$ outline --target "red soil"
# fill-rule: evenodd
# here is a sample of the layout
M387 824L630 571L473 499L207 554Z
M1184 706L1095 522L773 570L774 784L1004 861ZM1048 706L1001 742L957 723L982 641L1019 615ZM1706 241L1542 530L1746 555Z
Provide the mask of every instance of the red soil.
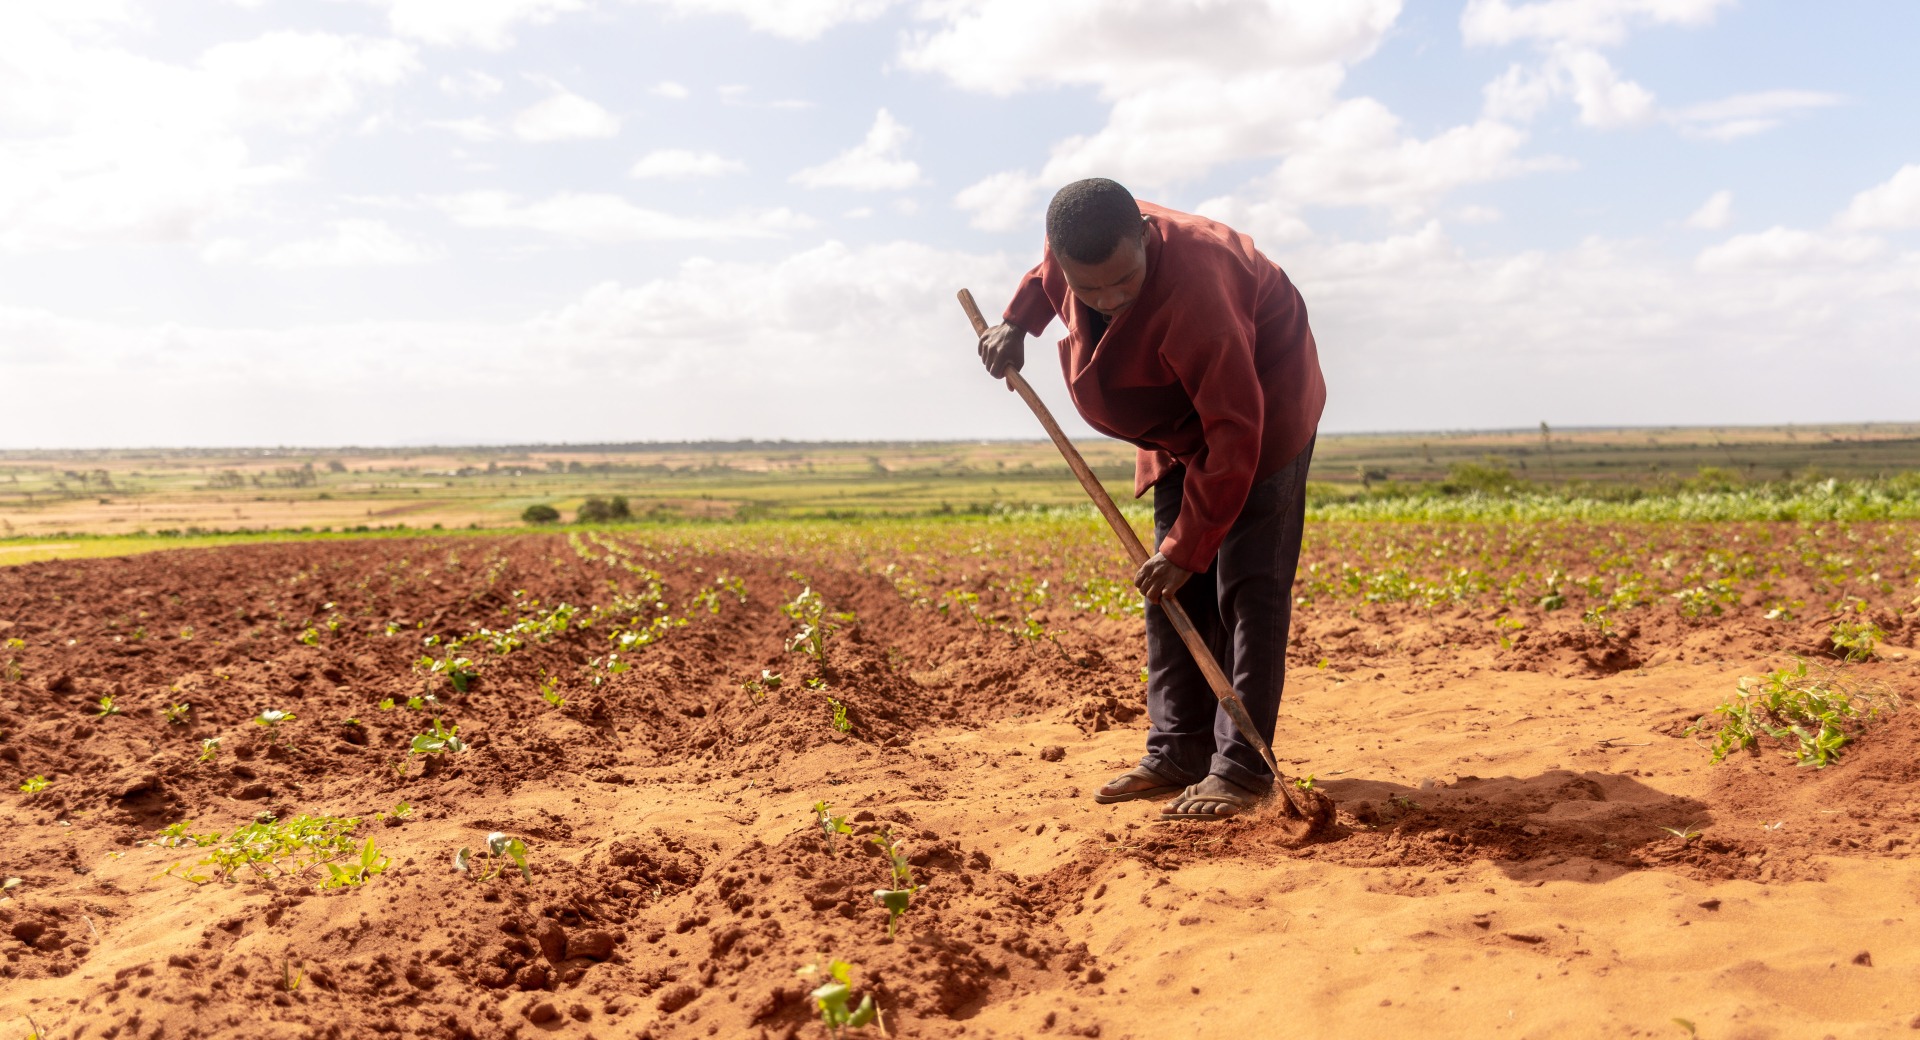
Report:
M1920 937L1910 859L1920 841L1920 717L1897 712L1823 772L1798 769L1770 749L1711 768L1684 724L1732 694L1732 676L1775 664L1780 634L1756 621L1648 615L1606 639L1574 618L1539 618L1503 651L1482 615L1388 607L1301 613L1277 752L1338 804L1337 824L1301 846L1275 810L1219 825L1160 825L1147 804L1095 807L1085 795L1138 753L1141 649L1135 625L1066 615L1057 647L911 608L885 580L806 562L666 549L648 556L677 613L719 574L744 578L749 601L700 610L596 689L583 669L607 651L608 621L499 657L469 645L481 676L464 695L414 669L423 639L509 625L535 601L586 606L643 584L631 573L579 558L558 536L509 539L267 545L0 569L0 640L19 639L17 680L0 682L0 816L12 889L0 896L0 1020L29 1015L51 1036L815 1036L821 1031L797 968L823 955L849 960L896 1036L1362 1035L1454 1014L1464 1035L1485 1007L1535 1004L1534 1035L1672 1033L1669 1017L1871 1036L1920 1013ZM394 865L362 887L316 892L318 876L192 884L158 873L193 853L147 843L168 823L223 831L267 813L354 815ZM1571 997L1548 1000L1531 972L1471 966L1499 952L1535 957L1569 979L1603 942L1634 950L1684 942L1640 914L1652 878L1702 907L1762 897L1770 906L1683 965L1615 956ZM795 565L840 613L823 667L786 649ZM888 872L870 837L884 829L905 843L922 890L892 939L873 893ZM453 851L497 829L527 840L533 874L482 881L451 869ZM1801 962L1869 947L1874 971L1837 982L1859 1014L1796 998ZM1853 672L1912 697L1917 615L1885 617L1887 659ZM428 715L377 704L433 691L470 751L407 760ZM830 846L807 807L824 798L854 826ZM1554 925L1529 918L1558 893L1586 915ZM1265 982L1237 992L1236 956L1258 958ZM1342 983L1328 982L1348 945L1368 967ZM298 713L277 735L251 721L269 707ZM1418 896L1445 910L1417 925L1398 919ZM1787 649L1818 651L1825 627L1810 621ZM740 685L766 668L785 680L758 697ZM1827 930L1809 939L1780 939L1804 915ZM834 729L826 696L845 704L852 731ZM556 680L564 709L539 698L543 677ZM51 780L37 795L12 791L33 774ZM179 726L161 713L176 700L193 706ZM124 713L94 718L104 695ZM404 799L411 815L374 819Z

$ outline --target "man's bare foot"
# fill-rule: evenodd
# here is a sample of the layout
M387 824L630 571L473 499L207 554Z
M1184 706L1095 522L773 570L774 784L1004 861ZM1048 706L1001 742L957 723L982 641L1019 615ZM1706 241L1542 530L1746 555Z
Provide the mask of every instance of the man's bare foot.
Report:
M1169 794L1181 790L1182 785L1175 783L1143 766L1137 766L1104 785L1095 795L1095 802L1105 804Z
M1210 775L1198 783L1189 786L1166 807L1161 818L1165 820L1214 821L1225 819L1249 810L1264 799L1266 795L1248 790L1218 776Z

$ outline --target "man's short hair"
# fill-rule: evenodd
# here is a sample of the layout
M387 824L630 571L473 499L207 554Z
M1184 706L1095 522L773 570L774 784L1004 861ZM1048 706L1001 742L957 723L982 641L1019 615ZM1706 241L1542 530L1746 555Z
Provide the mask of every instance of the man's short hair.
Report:
M1046 223L1047 240L1052 251L1080 263L1096 264L1105 262L1128 236L1138 235L1142 228L1142 215L1135 199L1126 188L1114 181L1104 178L1090 178L1069 183L1055 194L1048 208Z

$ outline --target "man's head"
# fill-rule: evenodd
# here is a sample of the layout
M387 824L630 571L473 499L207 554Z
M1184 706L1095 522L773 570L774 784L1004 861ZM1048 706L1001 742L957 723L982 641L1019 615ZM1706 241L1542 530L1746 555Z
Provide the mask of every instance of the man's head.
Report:
M1048 245L1066 277L1070 290L1087 306L1111 318L1132 304L1138 295L1146 277L1145 222L1132 195L1120 184L1101 177L1073 182L1058 191L1049 205L1046 224Z

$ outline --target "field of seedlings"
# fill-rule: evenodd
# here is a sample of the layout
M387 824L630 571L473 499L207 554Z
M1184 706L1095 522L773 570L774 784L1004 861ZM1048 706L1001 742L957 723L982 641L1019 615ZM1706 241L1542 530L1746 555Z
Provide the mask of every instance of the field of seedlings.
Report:
M1094 804L1091 792L1138 757L1145 728L1141 603L1097 518L1068 513L988 518L744 523L240 545L0 567L0 1037L125 1037L1164 1037L1169 1036L1870 1037L1920 1030L1920 524L1869 520L1313 520L1299 578L1288 690L1273 748L1292 777L1338 804L1332 831L1297 846L1273 810L1219 824L1161 824L1156 803Z

